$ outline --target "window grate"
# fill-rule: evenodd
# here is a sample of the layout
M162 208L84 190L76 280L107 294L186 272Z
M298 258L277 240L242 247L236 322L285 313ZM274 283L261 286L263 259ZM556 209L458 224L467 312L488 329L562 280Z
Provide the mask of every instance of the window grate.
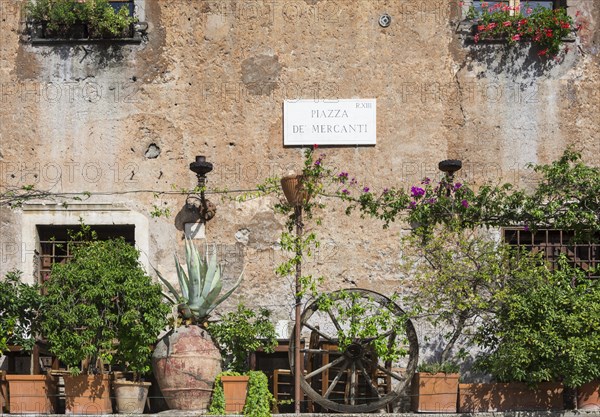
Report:
M587 272L588 277L600 278L600 273L592 273L593 269L600 267L600 234L594 234L589 236L584 239L578 236L572 231L545 229L534 232L523 229L516 229L509 228L504 230L504 236L505 242L511 245L535 252L541 252L543 257L548 263L552 270L558 269L558 260L561 255L565 255L570 265L581 269Z

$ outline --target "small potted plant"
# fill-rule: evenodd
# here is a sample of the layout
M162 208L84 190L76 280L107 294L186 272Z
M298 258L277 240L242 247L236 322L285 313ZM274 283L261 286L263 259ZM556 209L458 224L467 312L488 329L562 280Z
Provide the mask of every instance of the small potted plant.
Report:
M38 318L42 299L38 286L25 284L21 280L21 271L14 270L7 273L4 279L0 281L0 355L12 346L26 352L33 352L39 324ZM48 375L9 375L5 377L8 384L8 389L11 394L8 405L11 414L35 413L55 413L57 388L55 379Z
M411 405L414 412L444 412L455 413L457 410L457 404L459 381L459 366L451 362L434 362L420 364L411 382L412 392Z
M239 303L237 310L229 313L212 323L208 323L208 330L219 346L225 359L226 372L218 375L215 386L223 389L224 405L219 397L221 391L217 391L213 398L210 409L211 413L239 413L243 411L246 404L249 408L256 407L265 407L270 411L270 393L267 388L262 394L266 398L262 398L259 391L260 383L252 382L251 379L259 377L260 372L249 373L249 356L252 352L261 349L268 353L273 352L278 343L275 328L270 319L270 310L263 308L254 311ZM247 402L247 392L252 395ZM250 383L250 390L247 389Z
M103 365L119 363L136 372L147 371L147 362L151 345L166 322L168 308L163 304L160 285L152 282L139 263L139 252L122 238L104 241L96 240L88 226L82 226L82 231L75 235L70 243L73 256L69 263L53 265L49 280L44 283L45 295L42 319L42 330L50 345L50 351L69 367L70 375L64 376L67 413L82 414L97 414L112 413L109 376Z

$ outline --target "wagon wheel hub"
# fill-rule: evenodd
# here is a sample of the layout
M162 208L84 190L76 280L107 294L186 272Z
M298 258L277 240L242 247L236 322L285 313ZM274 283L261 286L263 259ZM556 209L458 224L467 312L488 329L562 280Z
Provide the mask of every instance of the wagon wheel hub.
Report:
M364 353L364 349L363 346L358 343L351 343L346 349L345 354L349 359L354 360L358 359L362 357Z

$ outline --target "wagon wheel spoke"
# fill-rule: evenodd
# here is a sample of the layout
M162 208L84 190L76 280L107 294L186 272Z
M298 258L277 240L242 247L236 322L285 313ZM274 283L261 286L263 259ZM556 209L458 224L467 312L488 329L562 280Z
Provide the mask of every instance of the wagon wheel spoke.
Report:
M327 310L329 316L337 331L341 332L343 331L338 321L331 311L332 310Z
M380 365L377 365L377 369L378 369L391 377L399 381L403 381L406 380L406 377L395 373Z
M324 395L322 396L327 399L332 392L335 387L338 383L345 370L344 368L346 363L344 362L343 366L342 364L342 369L340 369L332 382L327 389Z
M305 379L309 379L340 363L346 360L345 357L341 356L335 360L323 366L304 376Z
M313 354L330 354L335 351L328 350L322 349L302 349L300 350L302 353Z
M357 386L356 369L356 362L352 361L351 367L350 382L350 395L349 397L350 405L355 405L356 401L356 390Z
M360 369L372 392L379 398L381 397L377 388L370 377L361 360L358 360L358 364Z
M350 327L351 329L355 328L355 322L357 318L356 315L353 314L350 321ZM353 311L356 305L356 298L352 298L351 312L352 311ZM353 339L354 339L354 334L350 334L349 336Z
M373 337L362 339L361 343L364 345L366 345L376 340L388 337L394 333L394 330L391 330L389 331Z
M315 332L325 339L333 343L335 339L321 331L317 327L313 326L310 324L305 322L303 325Z

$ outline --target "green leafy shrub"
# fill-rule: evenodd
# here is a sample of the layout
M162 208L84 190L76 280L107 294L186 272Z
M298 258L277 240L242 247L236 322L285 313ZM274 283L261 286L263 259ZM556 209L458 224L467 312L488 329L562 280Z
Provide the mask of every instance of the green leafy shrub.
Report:
M251 352L261 349L268 353L273 352L277 342L277 336L274 326L270 320L270 311L265 308L261 308L257 311L248 308L240 303L236 311L228 313L218 321L208 325L207 329L220 347L223 354L228 359L226 366L229 370L242 373L248 370L248 357Z
M22 272L17 270L12 270L7 273L3 280L0 280L0 354L8 348L8 345L16 345L20 346L27 351L31 351L35 343L35 336L39 329L39 324L38 319L41 302L41 297L38 285L27 285L21 281Z
M560 270L533 275L507 289L502 305L493 319L480 329L479 337L481 346L485 348L485 353L476 364L482 369L489 372L499 381L520 381L530 383L549 381L563 381L566 386L576 387L600 377L600 280L587 278L581 269L570 265L565 257L559 260Z
M243 409L243 415L250 417L269 417L271 414L271 409L274 402L274 398L268 387L268 378L262 371L250 371L248 373L249 379L247 396L245 405Z
M139 252L123 238L104 241L90 241L72 246L73 259L65 264L54 264L49 279L44 286L46 293L42 318L42 330L50 345L50 351L76 372L83 360L89 360L89 366L84 372L96 371L97 362L121 364L138 374L149 372L151 362L151 346L155 342L160 331L165 327L167 315L171 308L163 302L161 287L146 274L138 262Z
M402 286L409 289L404 299L406 305L411 306L410 315L429 321L432 325L450 330L445 334L443 348L439 358L439 363L447 363L452 359L457 341L467 345L474 343L468 336L470 328L479 322L488 320L499 303L506 288L526 276L542 273L546 270L538 256L530 253L520 253L507 245L494 241L482 231L454 229L449 227L438 227L424 238L416 234L407 236L403 241L403 266L406 278L401 281Z

